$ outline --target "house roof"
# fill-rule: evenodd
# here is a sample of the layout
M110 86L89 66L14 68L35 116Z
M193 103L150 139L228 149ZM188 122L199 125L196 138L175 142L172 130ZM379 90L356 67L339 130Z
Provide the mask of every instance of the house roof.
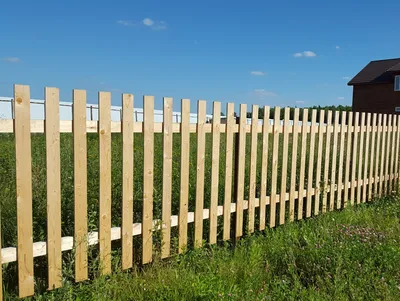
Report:
M372 61L359 72L347 85L357 85L368 84L383 83L388 82L392 80L392 73L390 72L395 72L400 71L400 57L395 59L381 60L376 61Z

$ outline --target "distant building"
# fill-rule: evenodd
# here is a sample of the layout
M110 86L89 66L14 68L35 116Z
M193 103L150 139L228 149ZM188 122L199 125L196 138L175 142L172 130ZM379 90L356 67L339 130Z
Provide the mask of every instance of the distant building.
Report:
M400 113L400 58L394 59L372 61L353 78L348 84L349 86L353 86L353 101L352 103L353 111L366 112L389 113L387 114Z

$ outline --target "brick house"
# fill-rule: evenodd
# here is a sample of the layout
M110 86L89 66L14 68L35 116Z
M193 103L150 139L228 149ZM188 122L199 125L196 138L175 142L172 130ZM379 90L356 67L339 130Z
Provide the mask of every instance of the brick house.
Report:
M349 86L353 86L353 101L352 103L353 111L385 113L400 113L400 58L394 59L372 61L357 74L348 84Z

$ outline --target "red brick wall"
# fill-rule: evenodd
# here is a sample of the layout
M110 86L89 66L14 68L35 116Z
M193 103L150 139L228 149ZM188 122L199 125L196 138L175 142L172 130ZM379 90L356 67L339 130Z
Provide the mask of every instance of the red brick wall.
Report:
M394 91L394 83L389 84L363 85L353 86L353 111L365 112L388 113L392 114L395 113L395 107L400 107L400 92Z

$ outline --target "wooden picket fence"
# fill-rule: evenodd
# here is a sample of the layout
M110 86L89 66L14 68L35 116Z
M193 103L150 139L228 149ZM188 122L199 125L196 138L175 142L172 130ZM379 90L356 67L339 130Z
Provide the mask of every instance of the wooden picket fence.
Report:
M188 223L194 223L194 247L200 247L203 242L203 220L209 219L209 244L216 244L219 229L223 240L239 238L247 231L264 230L267 224L271 227L291 221L371 200L376 196L386 195L397 189L399 178L400 115L342 112L320 111L317 121L317 111L311 110L311 123L307 122L309 111L305 108L300 122L299 109L295 109L293 122L289 118L289 108L285 108L283 122L280 117L280 108L276 106L273 125L269 122L270 108L264 107L264 124L258 124L258 106L252 106L252 124L246 124L247 105L241 104L239 118L234 117L234 103L227 104L226 123L220 123L221 104L214 101L212 124L205 123L206 101L198 101L198 124L190 124L190 99L181 99L181 123L172 123L172 98L163 98L164 123L154 123L154 98L146 95L143 100L144 122L133 122L134 97L130 94L122 94L122 122L113 122L110 117L111 93L99 91L99 121L88 121L86 114L86 91L73 90L73 121L59 120L59 89L45 88L45 120L30 120L30 86L14 85L15 120L0 120L0 133L15 133L18 246L2 248L1 263L18 262L19 297L34 295L34 257L47 256L49 290L62 287L62 252L74 249L75 263L75 278L76 282L88 279L88 246L98 244L101 274L111 274L111 241L121 239L122 253L122 269L130 269L134 264L132 252L133 236L142 236L142 264L150 263L153 258L153 232L161 229L163 237L161 258L169 257L171 253L171 227L179 227L179 252L184 252L188 242ZM45 133L47 166L47 242L33 242L32 203L31 133ZM73 133L74 152L74 237L61 237L60 133ZM88 232L87 179L87 133L98 133L100 182L99 201L99 232ZM111 133L122 133L123 146L122 227L111 227ZM142 222L137 224L133 219L134 133L144 133L143 201ZM163 134L163 162L162 221L153 219L154 141L154 133ZM171 194L173 133L180 133L181 146L180 191L179 215L171 215ZM191 133L196 133L197 147L195 212L188 212L190 145ZM210 208L204 208L205 133L212 134L212 159ZM218 194L221 138L225 140L225 175L223 205L218 205ZM258 135L262 136L260 197L256 199L257 151ZM245 183L246 144L250 140L250 170L249 183ZM245 184L249 185L248 201L244 199ZM222 229L218 222L219 215L223 218ZM271 181L267 183L269 169L272 173ZM272 153L268 147L272 139ZM300 163L300 174L296 173ZM292 152L287 151L292 144ZM292 154L289 162L288 153Z

